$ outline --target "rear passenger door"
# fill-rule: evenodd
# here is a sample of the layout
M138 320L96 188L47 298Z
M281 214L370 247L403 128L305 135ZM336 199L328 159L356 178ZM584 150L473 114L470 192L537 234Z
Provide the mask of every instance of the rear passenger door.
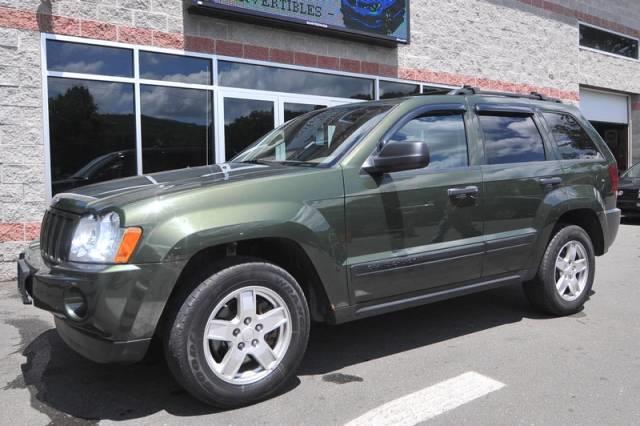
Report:
M535 244L545 225L545 200L555 191L562 191L562 167L550 142L546 138L542 121L529 106L502 102L498 103L475 103L473 107L476 112L475 119L484 148L484 159L482 168L485 199L483 206L484 227L486 240L486 251L483 267L483 277L504 276L509 276L528 269Z

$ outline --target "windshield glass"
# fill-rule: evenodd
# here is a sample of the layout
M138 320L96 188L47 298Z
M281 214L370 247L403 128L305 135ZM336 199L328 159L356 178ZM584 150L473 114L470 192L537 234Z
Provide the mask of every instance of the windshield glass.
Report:
M624 177L633 178L640 178L640 163L638 163L630 168L624 175Z
M351 104L311 112L293 120L272 131L235 157L232 161L237 162L245 162L260 161L312 166L326 165L357 143L398 103L385 101L384 103L373 103Z

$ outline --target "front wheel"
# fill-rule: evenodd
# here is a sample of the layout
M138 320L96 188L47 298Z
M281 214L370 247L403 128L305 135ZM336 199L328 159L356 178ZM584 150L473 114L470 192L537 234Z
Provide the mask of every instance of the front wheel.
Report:
M595 272L595 258L593 245L589 236L583 228L573 225L563 227L557 232L548 245L536 276L532 281L524 284L525 293L530 302L536 307L549 314L561 316L573 314L581 310L588 297L593 284Z
M295 371L302 359L307 345L310 324L308 307L303 293L294 278L283 269L271 264L259 262L248 262L228 267L212 275L195 288L178 309L165 343L165 349L169 366L176 379L193 395L206 403L223 408L242 406L267 398L283 386Z

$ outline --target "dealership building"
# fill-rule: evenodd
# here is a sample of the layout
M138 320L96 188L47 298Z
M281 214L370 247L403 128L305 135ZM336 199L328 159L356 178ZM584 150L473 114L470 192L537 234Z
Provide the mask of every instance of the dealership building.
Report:
M15 277L15 258L27 241L38 238L41 217L52 196L81 185L115 178L227 161L263 133L298 115L325 106L425 93L443 93L466 84L484 89L525 93L536 92L578 104L614 153L622 171L640 160L640 66L638 47L640 32L640 4L631 0L296 0L0 0L0 279Z

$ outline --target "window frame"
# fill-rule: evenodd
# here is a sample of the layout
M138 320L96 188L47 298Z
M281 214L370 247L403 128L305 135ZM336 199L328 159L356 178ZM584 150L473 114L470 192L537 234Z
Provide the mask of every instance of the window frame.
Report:
M582 21L578 21L578 32L577 36L579 49L597 53L607 55L616 58L621 58L627 60L639 62L640 60L640 38L639 38L622 33ZM616 53L610 52L587 46L583 46L580 42L580 26L589 27L601 31L636 41L638 44L638 49L636 57L625 56Z
M601 162L606 161L606 157L602 151L602 148L598 142L594 139L592 135L588 130L575 115L569 112L547 109L541 109L539 112L540 119L544 125L546 131L556 154L557 159L563 161L597 162ZM596 150L599 154L601 158L581 159L567 159L563 158L560 146L553 133L553 130L548 120L546 119L545 114L550 114L565 115L571 117L576 123L593 144Z
M71 78L82 80L127 83L134 85L134 108L136 129L135 133L137 164L137 175L143 175L142 154L142 144L140 91L141 85L159 86L175 88L196 89L209 91L213 100L213 117L214 131L210 151L214 153L216 164L226 161L224 149L224 119L221 108L222 91L231 91L256 96L256 100L266 96L275 96L279 99L276 105L276 120L282 120L281 99L291 102L297 99L305 103L325 103L330 106L357 101L349 98L314 96L294 93L244 89L219 85L218 76L218 61L226 61L334 75L371 79L374 84L374 100L379 100L379 80L419 85L421 94L425 87L440 87L444 89L453 89L461 87L449 85L383 77L377 75L330 70L321 68L278 63L184 50L110 41L90 39L81 37L54 34L43 32L40 36L42 108L42 134L44 149L45 173L45 193L48 201L52 198L52 179L48 103L48 77ZM133 77L123 77L47 70L47 40L53 40L90 45L129 49L133 56ZM212 79L209 85L140 78L140 52L162 53L171 55L196 57L211 60ZM468 126L465 122L468 146L469 133Z

